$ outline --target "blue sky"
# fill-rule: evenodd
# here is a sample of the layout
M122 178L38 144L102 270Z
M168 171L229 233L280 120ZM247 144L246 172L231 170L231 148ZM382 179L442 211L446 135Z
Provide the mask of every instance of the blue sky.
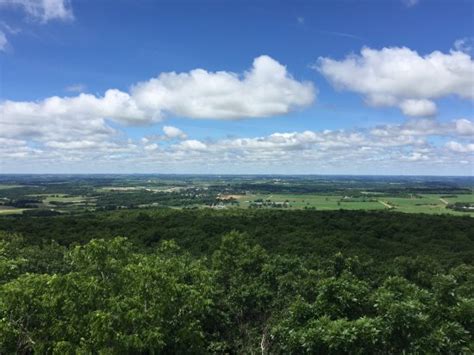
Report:
M264 1L0 0L0 172L73 172L227 173L404 174L472 175L474 146L473 100L474 96L473 23L474 3L470 1L390 0L380 1Z

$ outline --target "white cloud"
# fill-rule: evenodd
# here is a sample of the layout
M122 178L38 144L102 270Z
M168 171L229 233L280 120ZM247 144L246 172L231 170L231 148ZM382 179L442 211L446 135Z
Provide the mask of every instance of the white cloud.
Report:
M2 21L0 21L0 52L5 51L6 51L8 46L9 46L10 41L9 40L10 35L15 35L21 32L21 30L17 28L10 26L6 23ZM0 6L1 4L1 0L0 0ZM9 35L7 38L7 34Z
M408 116L419 117L428 117L436 115L437 111L437 108L435 103L429 100L424 99L418 100L411 99L407 99L400 102L399 106L403 113Z
M252 68L240 76L234 73L221 71L211 72L201 69L196 69L186 73L164 73L146 82L139 83L132 88L131 93L138 106L152 113L154 118L160 118L167 114L192 118L223 119L235 119L253 117L266 117L285 114L293 110L310 105L314 101L316 89L310 82L300 82L292 78L284 66L268 56L255 57Z
M457 142L453 141L449 141L451 142L446 143L446 147L450 150L454 152L463 153L469 153L474 152L474 144L470 143L464 144Z
M145 145L144 149L147 151L153 151L158 149L159 147L159 145L155 143L151 143L153 144L149 144Z
M258 166L260 172L291 171L296 167L303 169L317 169L309 171L315 172L321 169L346 169L351 168L376 169L377 173L385 172L384 168L397 166L411 167L438 168L449 165L455 160L459 161L459 155L453 159L449 150L429 144L423 137L411 135L400 127L392 126L394 135L378 135L372 130L305 131L299 132L278 132L265 136L253 137L226 138L214 140L199 140L191 139L169 146L165 144L148 149L148 143L144 142L144 148L148 154L144 159L148 162L152 161L179 166L188 166L200 165L202 170L204 166L214 166L217 172L224 167L234 166L243 169ZM469 161L469 157L462 153L462 160ZM405 133L395 136L395 131ZM431 135L427 132L426 137Z
M455 95L464 99L474 99L474 62L468 54L458 51L452 51L448 54L436 51L422 57L416 52L407 48L390 47L379 50L363 48L360 55L351 55L340 61L323 57L319 58L316 68L321 72L332 85L338 89L352 91L363 95L368 104L374 106L398 106L407 116L430 116L436 113L436 105L432 100L451 95Z
M63 149L67 150L72 149L76 150L77 149L87 149L98 148L102 146L102 142L100 142L92 140L77 140L73 141L49 141L45 143L45 146L52 148Z
M402 160L414 162L418 161L429 160L428 156L418 151L415 151L410 154L406 156L402 156L400 159Z
M196 167L195 171L204 172L203 167L212 167L214 172L233 171L288 172L347 172L348 167L354 167L362 172L376 171L385 173L389 167L408 167L421 166L425 169L441 168L462 161L472 162L472 144L468 141L474 132L474 121L462 118L448 122L440 122L434 119L408 119L403 124L379 126L372 129L359 129L288 132L277 132L257 137L248 136L229 138L198 139L189 136L181 129L168 125L162 127L164 133L129 139L122 125L152 124L170 115L181 115L192 118L204 118L213 113L215 120L276 114L301 107L314 98L315 90L312 85L294 80L282 65L267 57L258 57L250 70L240 75L228 72L210 72L199 70L181 74L165 73L147 82L136 85L128 92L111 89L101 96L84 94L68 97L50 97L39 101L25 102L5 101L0 103L0 170L4 171L13 166L23 166L26 171L43 167L50 170L81 171L114 171L117 166L128 167L135 171L175 171L179 168L185 172L190 167ZM397 105L407 104L407 110L427 110L419 101L431 99L395 97ZM228 106L233 110L231 115L222 115L221 107ZM293 98L303 91L308 100L298 101ZM234 104L234 99L245 101L244 105ZM430 140L434 136L448 137L441 140ZM147 96L146 103L140 95ZM419 100L408 104L407 100Z
M9 7L18 8L24 11L29 19L32 19L41 23L44 24L52 20L70 21L74 19L71 5L69 0L0 0L0 7ZM0 25L8 34L15 35L21 32L21 30L11 26L4 22L0 22ZM0 51L4 51L8 42L7 38L4 32L0 30Z
M387 125L375 128L371 130L371 134L377 137L383 137L422 136L436 136L455 137L472 136L474 133L474 122L467 119L459 119L451 121L452 122L442 123L433 119L428 119L410 119L401 125Z
M0 31L0 51L5 51L8 43L8 41L4 32L2 31Z
M474 162L472 152L474 145L470 142L468 132L473 122L465 119L442 123L432 119L412 119L401 125L380 126L372 129L326 130L319 131L279 132L257 137L245 137L202 139L188 138L177 142L170 139L139 137L132 141L118 132L91 133L91 127L77 125L74 130L69 130L69 135L46 134L33 145L26 139L0 137L0 168L5 169L13 165L27 167L25 172L37 167L55 167L64 171L76 171L80 169L87 171L116 171L117 167L133 167L133 171L153 172L158 171L204 172L208 168L215 172L304 172L315 173L354 172L391 173L405 171L412 173L441 172L440 168L449 173L451 168L465 170ZM430 140L434 136L449 137L450 143L444 145L441 140Z
M6 101L0 104L0 133L5 136L28 136L32 137L56 135L62 134L67 137L70 133L80 133L75 130L83 129L85 133L111 131L112 129L107 126L104 119L110 117L119 122L136 123L147 121L145 113L138 108L128 94L117 90L108 90L103 97L98 97L88 94L83 94L73 97L51 97L38 102L24 102Z
M170 126L164 126L163 128L163 132L164 132L166 137L170 139L186 139L187 137L187 135L180 129L176 127Z
M15 101L7 100L0 103L0 138L25 140L49 151L68 151L69 157L73 150L84 150L102 152L109 150L116 152L121 149L118 145L126 145L128 149L136 149L123 141L124 132L121 125L141 125L154 123L171 114L194 118L207 117L218 119L269 116L280 114L307 104L313 100L315 90L311 84L298 82L290 77L285 67L268 57L258 57L252 69L241 76L227 72L212 73L201 70L181 74L165 73L146 83L139 84L132 89L130 94L116 89L107 90L103 96L82 93L76 96L66 97L53 96L39 101ZM183 141L180 149L189 148L201 150L206 147L193 140L186 141L187 135L177 127L163 126L163 135L144 137L147 143L151 144L177 139Z
M460 135L468 135L474 136L474 122L466 119L460 119L455 121L456 132Z
M189 150L193 151L200 150L206 150L207 146L206 144L200 141L196 140L185 140L174 146L177 150Z
M30 17L43 23L45 23L51 20L59 20L66 21L74 19L74 17L69 0L0 0L0 6L9 6L20 7Z
M76 148L83 148L116 136L121 134L117 128L112 128L110 121L127 125L142 125L159 121L168 115L177 115L194 118L208 118L221 119L268 116L278 115L309 104L314 99L315 89L311 84L294 80L287 72L285 67L269 57L263 56L255 59L253 68L241 76L227 72L208 72L201 69L182 74L165 73L147 82L135 85L129 93L114 89L107 90L103 96L82 93L76 96L66 97L53 96L39 101L0 101L0 137L26 139L39 144L49 143L50 148L59 148L74 147L73 140L83 142ZM186 134L176 127L164 126L164 136L159 136L157 140L186 139Z

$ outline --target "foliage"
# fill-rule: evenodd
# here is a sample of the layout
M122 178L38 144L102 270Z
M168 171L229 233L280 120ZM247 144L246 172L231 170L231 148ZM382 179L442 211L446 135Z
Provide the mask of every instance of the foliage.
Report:
M124 238L94 239L85 244L64 247L52 242L33 245L17 234L2 233L0 237L0 353L54 353L58 354L93 353L111 354L132 353L142 354L165 353L257 353L287 354L318 353L331 354L468 353L473 351L474 287L473 266L468 264L444 265L429 256L414 258L400 257L389 263L346 256L340 252L330 255L282 254L264 249L248 234L233 231L223 235L214 251L193 256L172 241L164 240L157 245L147 247Z

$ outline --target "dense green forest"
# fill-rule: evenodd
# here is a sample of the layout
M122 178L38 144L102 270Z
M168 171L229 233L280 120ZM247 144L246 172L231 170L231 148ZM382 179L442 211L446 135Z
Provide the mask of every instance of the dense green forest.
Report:
M144 354L157 353L371 354L432 353L460 354L474 351L472 333L474 329L474 219L464 217L358 211L195 210L148 209L101 212L53 216L4 216L0 218L0 281L0 353L54 353L58 354L97 353L107 354L138 353Z

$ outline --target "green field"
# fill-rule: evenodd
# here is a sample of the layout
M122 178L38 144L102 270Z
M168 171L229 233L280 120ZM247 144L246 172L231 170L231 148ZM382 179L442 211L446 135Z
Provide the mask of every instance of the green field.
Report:
M446 208L447 203L464 202L474 202L473 196L472 194L460 195L453 195L453 197L442 197L445 195L435 194L423 194L413 198L403 197L388 197L381 199L385 202L392 206L394 210L409 213L423 213L440 214L447 213L457 215L474 215L472 212L460 212L451 210Z
M472 194L460 195L453 195L449 196L437 194L426 194L410 197L387 196L360 198L352 198L347 196L337 195L284 194L250 194L238 196L238 200L241 208L257 207L264 208L281 208L296 209L309 208L319 210L335 210L339 209L354 210L380 210L384 209L408 213L450 214L457 215L469 215L474 216L474 212L460 212L451 210L446 208L447 203L462 202L469 202L474 203L474 197Z
M20 208L16 208L7 206L0 206L0 215L14 214L18 214L22 213L22 212L27 209Z
M68 203L82 203L90 200L90 198L83 196L75 196L60 194L56 195L45 195L44 199L43 200L44 203L59 202ZM42 197L40 196L38 195L38 197Z
M466 194L462 195L439 195L439 197L444 199L445 200L450 203L461 202L465 202L474 203L474 194Z
M0 184L0 190L7 189L15 188L17 187L21 187L21 185L16 185L4 184Z
M245 208L250 206L259 200L268 201L272 201L269 203L283 204L287 203L287 208L291 209L312 208L319 210L354 209L368 209L372 210L377 209L384 209L385 207L375 200L368 198L364 201L361 199L344 199L344 196L332 195L321 195L299 194L252 194L239 197L240 206Z
M48 208L53 209L60 212L77 212L83 210L88 207L95 207L95 199L87 196L74 195L62 194L37 194L31 196L42 200L42 208Z

